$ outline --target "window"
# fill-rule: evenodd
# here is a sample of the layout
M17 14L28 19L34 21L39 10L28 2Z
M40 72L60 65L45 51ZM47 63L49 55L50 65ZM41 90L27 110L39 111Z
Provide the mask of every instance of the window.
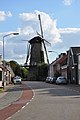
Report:
M0 81L2 81L2 71L0 71Z

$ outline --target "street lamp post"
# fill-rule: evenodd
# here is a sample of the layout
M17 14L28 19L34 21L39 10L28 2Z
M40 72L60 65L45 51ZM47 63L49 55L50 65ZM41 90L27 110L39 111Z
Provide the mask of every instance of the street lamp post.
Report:
M3 36L3 70L5 66L4 57L4 41L5 37L12 35L18 35L20 33L10 33L8 34ZM4 69L3 71L3 88L4 86Z
M58 52L50 50L47 52L53 52L57 54L58 56Z

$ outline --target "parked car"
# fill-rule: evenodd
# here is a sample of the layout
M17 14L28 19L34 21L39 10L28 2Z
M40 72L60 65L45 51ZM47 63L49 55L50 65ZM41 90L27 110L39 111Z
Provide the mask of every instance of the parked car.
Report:
M51 79L52 78L48 76L46 79L46 83L49 83Z
M56 79L58 79L56 77L52 77L50 81L50 83L56 83Z
M15 78L14 76L13 83L16 84L22 84L22 80L20 76L16 76Z
M57 78L56 83L57 84L67 84L67 79L63 76L61 76Z

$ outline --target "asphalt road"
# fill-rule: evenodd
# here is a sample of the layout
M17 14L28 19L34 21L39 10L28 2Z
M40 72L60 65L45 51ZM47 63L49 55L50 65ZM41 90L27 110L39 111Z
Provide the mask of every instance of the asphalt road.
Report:
M80 93L79 86L76 90L76 86L74 90L73 87L66 85L55 85L43 82L26 82L26 84L27 84L33 89L34 93L34 97L30 103L29 104L25 104L27 105L22 109L12 116L11 117L9 120L80 120Z

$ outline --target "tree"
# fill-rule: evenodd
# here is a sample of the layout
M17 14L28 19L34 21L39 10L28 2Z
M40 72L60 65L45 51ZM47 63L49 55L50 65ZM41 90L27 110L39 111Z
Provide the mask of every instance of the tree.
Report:
M9 62L12 69L15 74L16 67L18 64L16 61L11 61Z
M27 78L28 70L24 67L20 67L22 74L23 78Z
M9 62L12 69L15 74L16 77L17 75L22 77L23 78L27 78L28 70L20 65L15 61L11 61Z
M42 63L43 64L39 64L38 67L38 79L41 80L45 80L48 75L48 64Z

